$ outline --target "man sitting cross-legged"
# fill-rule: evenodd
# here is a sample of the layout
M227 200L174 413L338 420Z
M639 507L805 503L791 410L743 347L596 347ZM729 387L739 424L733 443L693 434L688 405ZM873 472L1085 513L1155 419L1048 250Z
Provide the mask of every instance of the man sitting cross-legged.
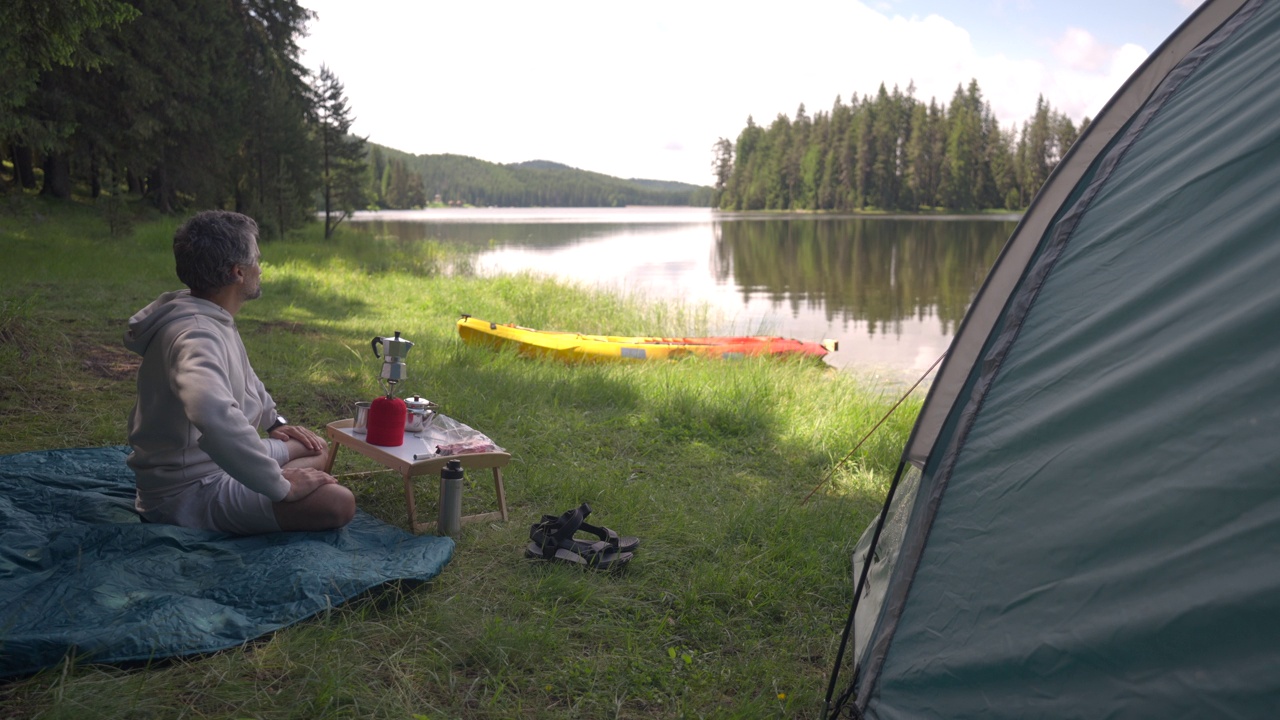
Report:
M245 302L261 296L261 271L256 222L244 215L212 210L192 217L176 231L173 244L178 278L190 289L165 293L130 318L125 346L143 357L137 380L137 400L129 419L130 465L136 474L136 508L147 520L245 535L279 531L338 529L350 522L355 512L355 496L323 470L326 442L309 429L287 424L251 367L233 318Z

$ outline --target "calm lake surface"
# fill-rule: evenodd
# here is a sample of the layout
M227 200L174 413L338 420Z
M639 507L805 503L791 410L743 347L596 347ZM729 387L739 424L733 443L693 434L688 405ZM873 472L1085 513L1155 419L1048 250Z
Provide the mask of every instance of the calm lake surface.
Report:
M700 208L494 208L486 209L436 209L355 214L355 229L410 240L433 239L475 249L475 267L481 274L530 271L655 299L708 304L723 321L715 334L772 334L806 340L837 339L840 349L825 358L833 366L898 382L918 377L945 351L971 300L1015 226L1018 216L950 217L866 217L722 213Z

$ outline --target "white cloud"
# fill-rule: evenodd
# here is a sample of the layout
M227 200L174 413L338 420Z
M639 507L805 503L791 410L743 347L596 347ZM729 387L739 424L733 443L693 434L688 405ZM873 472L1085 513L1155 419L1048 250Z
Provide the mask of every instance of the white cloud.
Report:
M1109 49L1099 61L1097 69L1085 70L1072 67L1064 68L1050 75L1046 80L1044 92L1047 99L1059 110L1078 121L1084 117L1094 117L1117 90L1148 56L1147 51L1137 45L1126 44L1118 48Z
M1053 43L1053 53L1068 69L1089 72L1097 72L1106 66L1112 51L1087 31L1077 27L1068 27L1060 39Z
M1053 64L976 47L967 29L942 16L906 17L847 0L795 0L786 6L652 0L640 6L568 0L552 5L512 0L394 2L390 0L307 0L321 15L303 46L309 67L326 62L344 83L357 118L355 130L376 142L414 153L457 153L502 163L541 158L612 175L710 183L711 147L719 137L736 138L749 115L765 126L780 112L792 117L802 102L810 115L830 108L836 97L874 94L881 82L904 89L914 81L917 99L948 104L956 87L975 77L998 118L1007 127L1030 118L1038 93L1074 118L1095 113L1146 54L1135 46L1107 49L1082 30L1067 29L1054 45L1063 56Z

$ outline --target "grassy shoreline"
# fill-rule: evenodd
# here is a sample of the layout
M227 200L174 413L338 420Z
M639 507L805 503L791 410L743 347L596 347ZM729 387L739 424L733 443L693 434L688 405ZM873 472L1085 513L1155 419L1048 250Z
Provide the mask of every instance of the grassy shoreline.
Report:
M415 342L406 389L437 400L447 413L488 433L514 456L505 474L512 521L465 527L454 559L430 585L388 590L234 650L135 669L73 664L0 685L0 716L26 717L491 718L526 717L817 717L848 601L850 551L877 508L919 403L910 401L803 507L800 502L897 399L890 392L809 362L703 361L582 366L528 361L459 344L453 323L459 313L539 327L628 334L692 334L709 322L698 308L644 303L529 276L482 278L469 275L466 256L432 242L406 244L345 234L326 242L313 227L293 238L264 244L264 294L236 319L256 368L290 420L316 428L349 414L349 402L375 395L378 366L368 340L398 330ZM50 206L30 199L0 215L0 242L8 259L0 268L0 454L65 447L123 444L136 363L119 345L127 317L161 292L176 288L169 245L176 218L140 222L130 237L113 237L92 208ZM586 501L595 509L592 519L645 542L636 559L622 575L589 574L522 559L530 522ZM403 527L404 504L395 475L380 473L348 480L363 511ZM493 504L482 475L468 476L468 512ZM336 473L373 470L369 462L341 452ZM433 492L423 491L423 513L434 512Z

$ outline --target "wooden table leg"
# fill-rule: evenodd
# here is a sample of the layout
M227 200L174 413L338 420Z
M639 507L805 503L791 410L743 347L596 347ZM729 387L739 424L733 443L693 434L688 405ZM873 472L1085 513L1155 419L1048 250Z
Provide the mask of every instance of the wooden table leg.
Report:
M412 480L410 472L407 468L403 473L404 487L406 502L408 510L408 516L410 532L416 532L416 510Z
M498 502L500 515L503 522L508 521L508 513L505 495L505 491L500 468L494 466L493 470L495 485L495 489Z
M336 454L340 445L336 441L330 440L329 444L324 472L331 474L336 457Z

